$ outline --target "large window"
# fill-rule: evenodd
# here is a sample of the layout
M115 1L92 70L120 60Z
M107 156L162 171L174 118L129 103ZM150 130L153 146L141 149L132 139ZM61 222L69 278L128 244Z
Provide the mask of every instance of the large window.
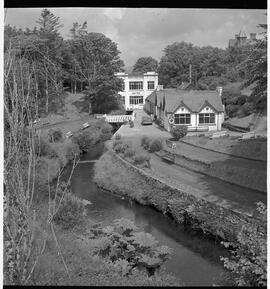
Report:
M143 88L143 81L134 81L132 82L133 81L129 82L129 90L142 90Z
M135 96L131 95L130 98L130 104L136 104L134 105L139 104L143 104L143 96Z
M215 122L215 114L213 113L202 113L200 114L199 115L199 124L214 124Z
M148 81L148 90L154 90L154 81Z
M190 124L190 114L175 114L174 117L175 124Z

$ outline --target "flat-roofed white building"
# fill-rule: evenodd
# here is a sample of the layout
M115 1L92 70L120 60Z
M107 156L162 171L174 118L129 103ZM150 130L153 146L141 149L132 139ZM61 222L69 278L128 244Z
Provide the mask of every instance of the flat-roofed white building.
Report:
M158 74L155 72L148 72L141 74L129 74L122 72L114 74L118 77L123 79L124 83L123 91L118 92L122 97L122 101L124 105L127 110L132 110L136 108L142 109L145 103L145 98L149 95L157 88L158 84Z

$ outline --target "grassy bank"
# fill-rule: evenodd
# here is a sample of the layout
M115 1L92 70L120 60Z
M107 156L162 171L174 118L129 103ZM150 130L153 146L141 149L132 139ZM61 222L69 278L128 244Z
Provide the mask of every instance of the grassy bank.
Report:
M111 137L112 126L100 120L96 120L91 123L89 128L78 132L70 139L65 139L61 130L55 128L34 136L35 168L35 185L34 200L30 212L31 217L36 216L33 223L30 263L34 266L29 268L30 274L28 280L17 280L17 284L37 285L100 286L172 286L181 285L178 280L161 269L153 275L149 275L147 271L135 268L126 272L125 264L115 262L96 253L96 244L103 248L105 239L107 245L108 237L97 236L94 240L92 231L95 226L91 219L84 214L86 203L72 194L67 183L61 183L58 178L59 174L69 162L77 161L81 153L90 150L94 145ZM5 279L4 284L15 284L9 280ZM6 264L4 271L8 273L10 269ZM27 170L23 170L26 175Z

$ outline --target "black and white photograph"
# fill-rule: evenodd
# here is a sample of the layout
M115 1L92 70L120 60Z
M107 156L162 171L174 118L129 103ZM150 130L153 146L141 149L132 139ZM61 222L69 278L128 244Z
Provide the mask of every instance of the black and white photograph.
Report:
M91 286L190 287L196 286L219 287L267 287L267 16L267 9L132 7L52 7L3 7L2 51L3 65L2 97L3 157L3 265L3 286Z

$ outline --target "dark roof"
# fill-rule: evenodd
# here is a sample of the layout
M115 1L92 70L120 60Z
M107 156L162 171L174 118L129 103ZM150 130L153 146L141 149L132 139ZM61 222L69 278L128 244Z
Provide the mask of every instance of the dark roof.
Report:
M173 88L171 89L166 89L152 92L145 100L155 103L155 93L157 96L157 106L159 107L163 100L165 94L165 104L166 102L165 110L168 112L174 112L182 103L189 109L193 112L199 112L202 108L206 102L211 106L218 112L224 111L220 95L217 91L207 90L182 90Z

